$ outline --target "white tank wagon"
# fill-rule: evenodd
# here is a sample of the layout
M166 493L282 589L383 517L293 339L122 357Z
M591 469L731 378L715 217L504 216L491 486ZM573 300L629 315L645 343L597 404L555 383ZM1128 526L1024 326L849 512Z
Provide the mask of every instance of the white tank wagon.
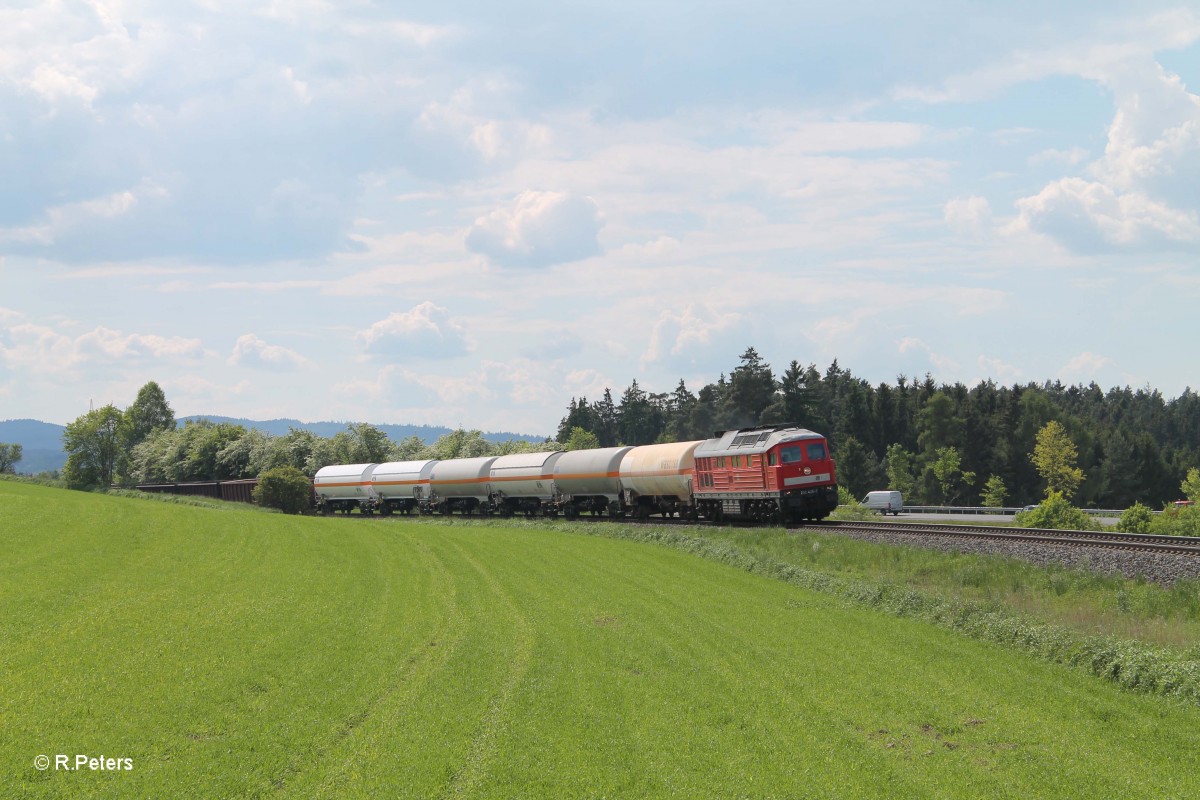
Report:
M446 514L456 510L465 513L472 513L477 510L491 512L491 467L497 456L439 460L432 467L429 486L431 510Z
M557 496L553 474L555 464L563 454L563 450L513 454L497 457L491 467L492 506L503 516L510 516L519 511L530 517L539 512L549 515L556 513L555 503Z
M633 448L628 446L597 449L569 451L562 454L554 466L555 487L560 496L560 503L565 515L572 518L585 511L595 514L607 513L612 516L623 516L620 468L623 457Z
M378 464L331 465L321 468L314 477L313 485L317 500L317 508L323 515L338 511L349 513L356 507L364 514L372 514L376 507L378 499L372 483L372 476Z
M695 507L692 501L692 482L694 467L694 452L703 441L657 444L634 447L622 457L619 472L625 505L635 516L643 517L658 513L669 516L677 512L684 518L694 518Z
M389 462L381 464L373 471L371 481L378 500L379 512L385 516L398 511L407 514L416 509L430 496L430 479L436 460L415 460L417 461Z

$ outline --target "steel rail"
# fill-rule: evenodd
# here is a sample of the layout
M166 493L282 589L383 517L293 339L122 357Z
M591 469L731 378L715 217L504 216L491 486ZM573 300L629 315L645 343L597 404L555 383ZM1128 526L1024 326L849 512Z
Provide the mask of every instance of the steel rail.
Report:
M1004 528L976 526L895 522L825 521L818 523L806 523L803 527L815 530L943 536L1077 546L1087 546L1132 551L1157 552L1200 557L1200 537L1178 537L1108 532L1042 529Z
M922 536L1004 541L1038 544L1050 544L1077 547L1096 547L1133 552L1148 552L1200 557L1200 537L1178 537L1108 532L1015 528L911 522L890 522L828 520L817 522L792 523L786 527L790 530L801 530L830 532L908 534ZM617 522L639 525L714 527L758 527L760 523L749 520L728 520L718 523L704 520L657 516L612 518L607 515L584 514L568 520L561 516L547 517L538 514L527 516L519 513L507 518L492 514L451 515L457 519L479 519L483 520L530 519L578 522ZM431 518L448 518L442 515L430 515Z

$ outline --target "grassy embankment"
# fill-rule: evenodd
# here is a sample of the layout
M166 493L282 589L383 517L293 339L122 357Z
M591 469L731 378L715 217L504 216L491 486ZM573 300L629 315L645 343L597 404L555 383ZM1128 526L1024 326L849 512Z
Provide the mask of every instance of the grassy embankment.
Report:
M1140 579L1101 574L1081 568L1045 567L1011 558L893 546L807 530L749 529L708 529L698 534L709 541L733 545L747 554L831 575L889 585L904 586L957 601L980 604L998 610L1007 610L1044 622L1070 627L1083 633L1111 636L1175 648L1200 660L1200 581L1184 580L1167 587Z
M663 547L537 527L301 518L247 511L221 511L0 482L0 608L0 797L282 796L655 797L659 796L994 797L1194 796L1200 789L1200 758L1194 745L1200 708L1120 690L1104 681L915 621L847 607L839 599ZM37 771L38 754L129 757L132 771Z

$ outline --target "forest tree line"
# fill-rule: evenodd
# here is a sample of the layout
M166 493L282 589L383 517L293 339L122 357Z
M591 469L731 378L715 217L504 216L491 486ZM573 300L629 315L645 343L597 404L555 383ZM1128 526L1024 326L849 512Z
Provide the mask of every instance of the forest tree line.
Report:
M1024 505L1041 501L1048 486L1033 460L1039 437L1053 422L1074 448L1081 477L1070 501L1085 507L1126 508L1138 502L1157 508L1178 497L1188 470L1200 464L1200 397L1189 389L1170 401L1154 390L1042 383L1004 387L987 380L973 387L898 377L895 383L870 384L834 362L822 372L794 361L779 375L750 347L728 374L692 393L682 380L671 393L646 392L635 379L616 401L607 389L599 400L573 398L553 440L491 443L478 431L457 430L429 445L415 436L396 442L371 424L353 424L330 438L297 428L279 437L235 424L193 420L180 427L160 386L148 382L126 410L108 406L88 412L67 426L63 442L69 458L62 477L75 488L247 478L278 467L294 467L310 477L323 465L493 455L551 449L572 449L706 439L719 430L790 421L828 436L837 462L839 482L857 498L873 489L900 489L907 504Z
M938 384L928 374L921 380L899 376L894 383L870 384L834 362L822 372L794 361L779 375L750 347L728 374L692 393L682 379L672 392L647 392L635 379L616 401L609 390L599 399L573 398L557 432L561 442L576 428L592 433L600 446L704 439L721 430L790 421L828 436L837 464L839 482L857 498L874 489L899 489L907 504L1024 505L1041 501L1047 485L1032 462L1038 435L1050 422L1058 422L1077 450L1082 479L1071 500L1079 506L1124 509L1137 502L1156 507L1179 497L1180 485L1190 468L1200 465L1200 396L1189 389L1169 401L1156 390L1073 385L1052 382L999 386L989 380L969 388L962 383Z
M456 430L429 444L415 435L396 442L376 426L354 422L333 436L324 437L307 430L294 428L281 437L233 423L191 419L179 426L161 387L152 381L142 387L133 403L123 410L111 404L88 412L66 426L63 439L68 458L61 477L70 489L102 489L152 484L256 478L266 471L289 467L311 477L324 465L468 457L554 449L568 446L554 442L531 442L516 439L497 443L485 439L481 431Z

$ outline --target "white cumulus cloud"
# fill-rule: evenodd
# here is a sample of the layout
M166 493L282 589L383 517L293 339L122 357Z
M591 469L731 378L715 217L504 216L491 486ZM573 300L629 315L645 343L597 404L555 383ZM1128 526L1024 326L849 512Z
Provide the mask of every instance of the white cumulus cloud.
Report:
M309 361L293 350L277 345L272 345L251 333L239 337L227 362L231 366L242 366L273 371L289 371L305 368Z
M1094 252L1117 247L1147 246L1153 248L1177 246L1200 241L1200 221L1195 213L1175 209L1140 192L1119 193L1106 184L1077 178L1065 178L1048 185L1036 195L1017 200L1019 223L1034 231L1049 235L1075 250L1083 252Z
M10 313L0 316L0 362L15 370L19 369L34 373L64 373L82 366L138 365L153 362L185 362L202 360L208 354L200 339L172 336L166 337L155 334L126 333L101 326L77 336L62 333L51 327L26 320L24 315Z
M555 192L525 191L516 198L512 205L498 209L476 220L466 237L466 246L472 251L486 256L494 263L508 267L541 267L578 260L599 254L601 249L597 236L603 224L597 204L589 197Z
M735 312L720 312L707 307L690 304L679 312L668 310L661 313L652 330L649 345L639 361L642 370L651 364L693 365L698 360L705 360L713 354L715 342L736 331L743 315Z
M356 334L355 339L365 353L389 361L407 361L415 359L450 359L467 354L471 349L463 326L451 317L446 309L427 301L405 312L395 312Z
M1069 176L1050 183L1037 193L1016 202L1019 215L1015 225L1050 236L1079 253L1117 249L1170 249L1200 244L1200 198L1195 189L1200 183L1200 97L1188 91L1179 76L1166 72L1158 63L1139 61L1105 75L1102 82L1112 90L1117 104L1104 155L1087 168L1088 177Z

